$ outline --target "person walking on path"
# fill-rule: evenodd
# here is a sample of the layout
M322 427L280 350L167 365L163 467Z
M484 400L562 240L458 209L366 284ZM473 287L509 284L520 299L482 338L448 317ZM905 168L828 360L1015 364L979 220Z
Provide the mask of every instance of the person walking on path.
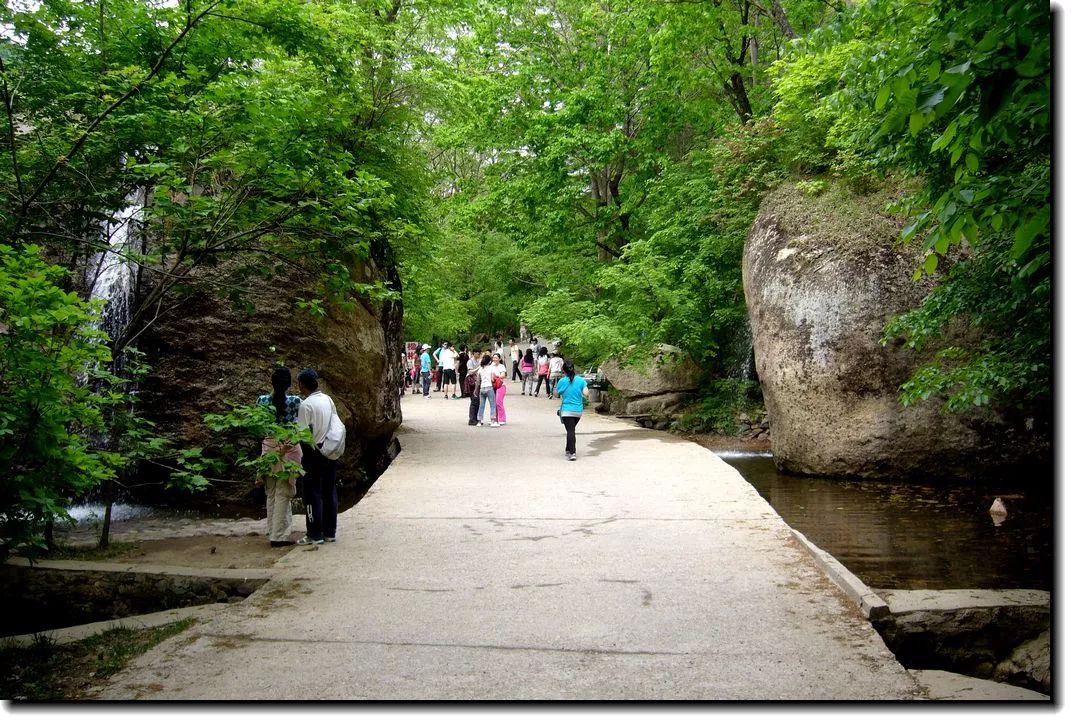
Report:
M563 366L564 368L564 359L559 352L556 351L550 355L550 387L556 390L558 382L564 375Z
M258 478L257 485L263 483L266 497L267 536L272 547L293 545L290 536L292 516L290 499L296 495L297 471L284 478L282 472L287 461L298 465L302 460L302 449L300 445L291 445L283 443L274 438L267 437L262 440L262 455L278 453L281 459L272 465L270 474L265 478ZM289 369L280 367L274 370L271 377L273 393L258 396L257 404L272 407L278 425L293 425L297 422L301 398L286 392L291 387L291 375Z
M480 367L478 371L480 382L479 390L480 396L477 418L479 425L483 426L485 400L490 411L492 428L498 426L496 413L495 398L495 391L493 385L494 372L491 367L492 359L490 355L485 354L480 361Z
M522 395L526 394L534 395L534 390L535 380L534 376L535 368L535 360L531 349L526 349L520 364L521 375L522 379Z
M539 354L537 361L538 376L534 395L538 396L543 383L546 382L546 391L548 399L552 397L552 392L550 384L550 360L545 347L539 348Z
M566 430L566 445L565 452L569 461L576 461L576 428L583 414L584 400L589 394L586 381L583 377L576 374L574 364L570 361L565 361L563 367L564 377L559 380L556 389L557 394L561 397L562 401L558 412L562 423Z
M298 375L298 387L303 399L298 410L298 428L309 428L312 434L314 445L302 444L302 465L305 472L303 496L307 511L307 525L306 536L299 541L298 545L316 545L335 541L338 509L338 499L336 485L337 461L328 459L321 454L319 448L325 441L332 416L335 410L333 401L319 389L318 375L312 368L306 368Z
M497 353L493 355L492 364L492 371L494 375L493 384L495 390L496 410L496 420L500 426L506 424L506 415L504 403L504 399L507 392L507 386L506 381L507 371L500 355Z
M510 361L512 366L511 381L515 381L521 378L521 372L519 367L521 358L520 346L512 339L510 339L509 351Z
M448 343L440 350L439 357L439 362L443 365L440 372L443 377L442 388L444 398L450 399L452 385L453 389L453 398L457 399L457 375L455 369L455 365L457 356L452 343Z
M426 398L430 397L431 371L431 365L432 359L429 351L431 346L427 344L423 344L420 359L420 374L423 396Z

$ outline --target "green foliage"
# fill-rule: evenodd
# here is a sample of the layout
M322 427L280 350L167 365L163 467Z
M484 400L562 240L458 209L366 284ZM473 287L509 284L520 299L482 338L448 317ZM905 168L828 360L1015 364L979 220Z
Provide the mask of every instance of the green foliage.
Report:
M910 215L901 240L919 246L922 256L916 275L943 273L942 281L920 309L891 322L884 341L902 336L912 348L926 348L935 356L902 388L904 403L939 395L950 410L991 403L1033 403L1050 395L1051 351L1051 43L1048 4L1032 0L1001 4L946 0L918 3L872 0L849 9L793 47L789 56L779 64L777 118L794 145L797 163L816 171L828 171L858 182L894 171L924 178L923 186L902 201L897 209ZM956 335L963 326L972 330L976 352L965 351Z
M311 445L313 441L309 428L299 429L294 425L277 423L273 406L259 405L235 406L227 413L206 415L205 421L209 428L218 434L224 457L236 459L238 467L251 469L258 479L274 478L284 480L303 474L301 465L285 458L286 450L303 442ZM276 449L268 453L261 454L260 441L266 438L274 439L278 445Z
M121 456L102 447L99 439L107 430L107 413L130 400L121 382L105 370L111 359L106 335L95 328L100 308L59 287L67 275L64 270L46 261L38 247L28 246L17 250L8 245L0 245L0 394L4 399L0 412L0 554L6 558L15 548L40 549L42 526L53 517L67 517L65 507L69 499L114 476L124 462Z
M751 417L757 416L763 408L763 404L760 385L756 382L730 378L714 380L703 390L697 403L692 407L673 424L675 429L684 431L718 433L726 435L734 435L737 431L739 414L744 413Z
M30 647L9 647L0 649L0 693L5 699L35 701L68 701L85 699L88 689L121 670L133 659L167 639L193 626L195 619L186 619L155 628L143 629L116 628L71 644L57 644L45 635L38 635Z

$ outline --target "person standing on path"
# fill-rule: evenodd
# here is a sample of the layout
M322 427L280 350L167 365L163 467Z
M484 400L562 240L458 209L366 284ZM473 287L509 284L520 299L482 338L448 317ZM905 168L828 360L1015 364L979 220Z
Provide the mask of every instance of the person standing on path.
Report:
M548 399L552 397L552 393L549 376L550 372L550 362L546 347L540 347L537 362L537 366L538 374L534 396L538 396L543 383L546 382L546 390Z
M451 385L453 388L453 398L457 399L457 375L455 369L455 364L457 356L452 343L446 343L444 348L441 349L439 355L439 362L442 364L440 373L443 377L442 388L444 398L450 399Z
M293 545L290 536L292 516L290 499L297 494L296 483L298 475L295 471L287 477L281 477L285 462L301 463L303 455L301 445L289 445L270 437L262 439L262 455L278 453L282 459L272 466L270 476L258 479L257 484L264 483L266 499L267 534L272 548ZM273 393L259 396L257 400L258 405L269 406L274 410L276 423L280 425L293 425L297 422L301 398L286 392L291 387L291 374L287 368L280 367L274 370L271 377Z
M526 349L520 365L522 380L522 395L527 394L534 395L534 388L535 380L534 376L535 368L535 360L531 349Z
M431 346L427 344L423 344L420 359L420 374L423 396L426 398L430 397L431 371L431 365L432 359L429 351Z
M511 381L515 381L521 378L521 374L519 366L521 358L520 347L513 339L510 339L509 351L510 361L512 366Z
M310 367L299 372L298 381L299 391L303 399L298 410L298 428L309 428L312 434L314 445L302 444L302 465L305 471L304 484L304 499L307 511L307 523L306 536L299 541L298 545L316 545L335 541L338 506L336 482L337 461L328 459L321 454L319 448L325 441L332 416L335 412L333 401L319 389L318 374Z
M559 352L556 351L550 355L550 387L556 389L558 381L564 376L564 359Z
M500 426L506 424L506 415L504 403L504 399L507 392L507 386L506 381L507 371L500 355L496 353L493 357L491 366L494 376L497 380L497 387L495 387L496 411L496 420Z
M483 424L485 400L490 411L492 428L498 426L496 414L495 395L493 384L494 373L491 367L492 359L490 355L485 354L480 361L480 367L478 371L480 383L479 389L480 397L477 418L479 426Z
M563 368L565 377L560 379L555 390L562 400L558 413L566 431L566 445L565 452L569 461L576 461L576 428L583 414L584 400L589 394L586 381L583 377L576 374L574 364L570 361L565 361Z
M464 383L469 369L468 367L469 355L467 345L460 345L457 360L457 369L456 373L457 379L457 391L462 399L469 397L464 391Z
M469 412L468 425L473 426L478 425L477 413L480 402L480 385L481 381L479 373L480 366L474 357L470 357L468 363L468 369L462 386L463 390L463 397L469 398Z
M437 348L433 354L436 364L437 374L435 379L436 385L436 392L440 392L442 389L444 378L443 372L444 366L444 362L442 357L442 353L447 350L448 343L444 341L441 346Z

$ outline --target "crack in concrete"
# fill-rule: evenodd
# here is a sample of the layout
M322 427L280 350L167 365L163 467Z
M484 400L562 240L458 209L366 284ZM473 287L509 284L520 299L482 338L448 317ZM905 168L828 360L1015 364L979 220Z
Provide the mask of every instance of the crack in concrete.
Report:
M524 651L583 654L594 654L636 656L679 656L712 655L706 652L686 652L608 649L590 648L563 648L519 645L515 646L492 644L478 644L390 641L385 641L358 639L317 639L315 643L321 643L402 647L456 648L480 650ZM249 639L243 637L242 640L266 643L310 643L308 638L260 637ZM205 636L217 639L230 639L234 637L226 634L205 634Z

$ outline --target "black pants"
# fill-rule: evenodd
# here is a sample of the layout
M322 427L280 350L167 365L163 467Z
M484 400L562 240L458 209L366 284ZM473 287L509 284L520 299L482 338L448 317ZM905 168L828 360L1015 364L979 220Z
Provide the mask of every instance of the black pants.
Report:
M477 394L470 396L469 420L469 424L473 425L477 423L477 419L479 402L479 395Z
M438 392L442 390L443 380L444 382L444 377L443 368L439 367L438 371L436 383L436 391Z
M321 539L335 536L337 528L338 500L336 481L337 461L325 458L318 450L302 442L302 465L305 472L303 479L303 498L306 508L307 536L311 539Z
M572 417L564 416L560 419L566 430L566 452L572 454L576 454L576 436L575 431L580 419L579 417Z
M548 397L551 395L551 389L549 376L540 375L538 378L535 393L538 396L540 393L540 389L541 385L545 380Z
M517 380L522 378L519 367L519 361L514 360L512 364L512 375L511 380Z

